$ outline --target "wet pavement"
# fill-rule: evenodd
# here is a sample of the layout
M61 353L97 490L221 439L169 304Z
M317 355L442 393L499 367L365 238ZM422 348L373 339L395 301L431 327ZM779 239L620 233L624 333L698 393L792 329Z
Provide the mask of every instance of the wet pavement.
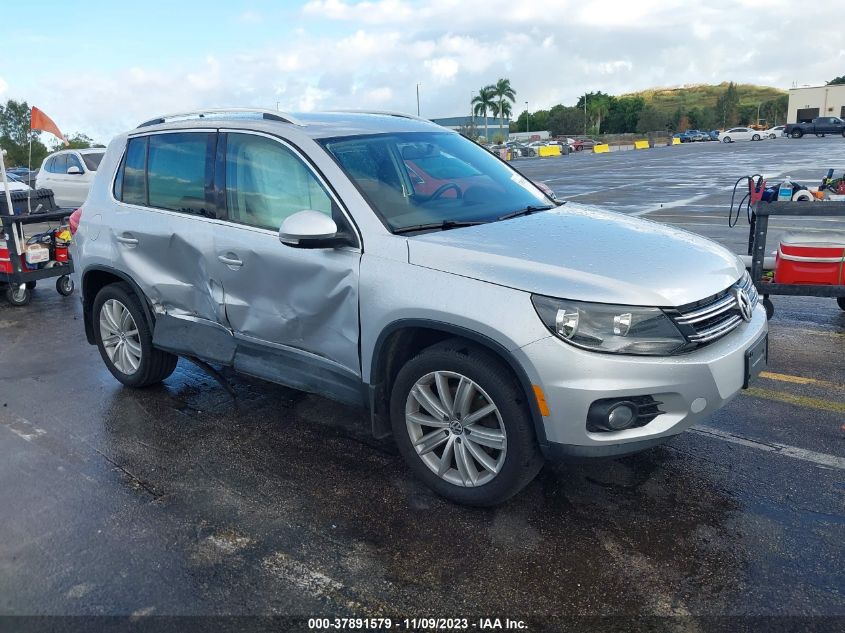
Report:
M370 439L366 414L321 398L225 372L236 397L186 360L162 386L133 391L116 383L84 336L78 295L62 299L49 285L35 289L33 304L23 309L0 304L0 615L248 615L405 617L509 618L526 620L530 630L571 630L585 616L611 617L584 628L606 629L642 616L674 616L652 622L656 630L711 630L706 616L744 616L730 627L765 628L754 616L800 616L795 629L833 630L845 623L845 315L832 300L777 296L771 328L771 365L758 383L705 423L660 447L623 459L547 466L523 494L495 509L470 509L444 502L414 479L391 444ZM747 228L721 229L737 169L820 177L828 165L845 168L845 141L804 139L726 146L720 144L521 161L518 167L532 178L546 179L559 195L677 224L718 238L742 252ZM627 183L626 192L648 203L634 204L615 187ZM305 620L277 630L308 627ZM680 186L662 190L660 178Z

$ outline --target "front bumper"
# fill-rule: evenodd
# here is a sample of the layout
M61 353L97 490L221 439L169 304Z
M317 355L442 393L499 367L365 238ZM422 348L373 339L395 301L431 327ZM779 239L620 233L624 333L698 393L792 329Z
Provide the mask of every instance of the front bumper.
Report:
M725 405L742 389L745 377L745 352L768 331L764 307L758 305L751 320L716 342L694 352L668 357L629 356L589 352L570 345L552 336L530 343L514 352L532 382L543 389L551 415L543 417L541 445L548 459L566 456L605 456L626 454L651 447L685 430ZM663 403L660 407L663 413L644 426L611 432L589 432L586 426L587 414L591 404L598 399L648 395Z

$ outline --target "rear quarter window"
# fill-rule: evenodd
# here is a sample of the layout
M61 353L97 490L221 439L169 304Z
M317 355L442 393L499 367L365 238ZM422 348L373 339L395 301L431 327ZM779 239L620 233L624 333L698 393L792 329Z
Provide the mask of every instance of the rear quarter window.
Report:
M91 171L95 171L97 170L104 155L104 153L86 153L81 155L87 169Z

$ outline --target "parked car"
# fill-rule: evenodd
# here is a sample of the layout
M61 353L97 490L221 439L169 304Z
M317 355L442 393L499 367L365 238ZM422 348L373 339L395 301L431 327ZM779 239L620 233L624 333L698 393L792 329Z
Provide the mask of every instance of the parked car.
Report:
M573 139L571 146L572 151L582 151L585 149L592 149L598 142L592 138L583 138Z
M709 135L711 141L719 141L720 139L720 131L716 130L712 130L706 133Z
M774 139L780 136L784 135L785 125L778 125L780 126L775 126L764 131L763 134L764 138Z
M681 140L682 143L687 142L695 142L707 141L711 140L709 134L702 132L698 130L691 129L683 132L677 135Z
M532 157L537 155L536 149L515 141L510 141L505 144L507 148L508 148L518 156L521 157Z
M9 191L24 191L32 189L22 181L17 175L7 171L6 175ZM3 195L3 184L0 180L0 195Z
M817 117L809 123L801 123L787 124L784 129L784 134L793 138L800 138L806 134L814 134L817 136L825 136L825 134L833 134L845 136L845 121L837 117Z
M369 408L374 435L393 438L412 471L432 489L461 504L491 505L507 499L533 479L545 459L618 455L648 449L687 429L720 408L761 371L767 354L766 314L740 258L716 243L676 228L586 206L557 205L510 166L458 134L415 117L379 114L235 111L159 117L113 139L84 206L73 213L75 275L81 287L85 332L114 378L128 387L145 387L169 378L180 355L233 367L235 371ZM423 194L404 160L421 164L445 184Z
M91 148L93 149L63 150L50 155L44 159L36 180L36 188L48 188L53 191L56 204L61 207L78 207L84 202L105 150L101 148Z
M761 140L763 133L748 127L734 127L722 133L721 138L722 142L727 143L744 140L757 141Z

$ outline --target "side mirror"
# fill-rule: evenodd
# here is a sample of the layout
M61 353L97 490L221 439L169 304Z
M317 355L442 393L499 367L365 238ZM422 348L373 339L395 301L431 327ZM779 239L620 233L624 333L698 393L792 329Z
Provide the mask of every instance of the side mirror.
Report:
M279 231L279 238L282 243L291 247L312 249L325 248L334 248L339 246L350 245L350 240L345 236L338 233L338 228L334 220L324 213L314 210L302 210L284 219Z
M70 175L77 175L82 174L82 173L81 169L77 166L76 167L75 165L68 168L66 173Z

